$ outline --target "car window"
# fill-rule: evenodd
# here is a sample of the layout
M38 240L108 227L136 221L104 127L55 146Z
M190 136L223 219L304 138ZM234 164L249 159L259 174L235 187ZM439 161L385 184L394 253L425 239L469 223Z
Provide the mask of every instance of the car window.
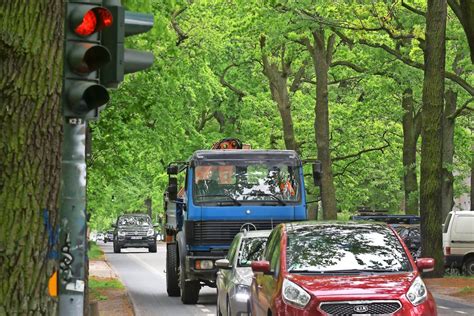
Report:
M150 218L147 216L124 216L119 218L118 223L119 226L149 226L151 223Z
M366 270L372 270L378 272L387 272L410 271L411 267L406 254L401 244L392 231L386 227L381 227L353 226L323 225L315 227L306 227L306 229L294 230L288 233L287 252L287 262L288 270L310 272L329 272L349 270Z
M235 261L234 260L241 237L239 235L237 236L236 236L230 246L227 256L227 258L231 264Z
M266 243L267 237L257 237L255 238L243 238L240 248L240 253L238 263L238 267L250 267L251 262L259 260L261 256Z

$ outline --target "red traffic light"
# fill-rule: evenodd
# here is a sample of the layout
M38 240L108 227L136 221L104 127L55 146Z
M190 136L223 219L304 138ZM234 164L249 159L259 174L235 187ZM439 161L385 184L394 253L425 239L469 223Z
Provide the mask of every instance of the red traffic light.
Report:
M108 9L100 7L96 7L90 10L75 19L77 21L73 27L76 34L83 37L92 35L92 34L112 25L113 21L113 17L111 13Z

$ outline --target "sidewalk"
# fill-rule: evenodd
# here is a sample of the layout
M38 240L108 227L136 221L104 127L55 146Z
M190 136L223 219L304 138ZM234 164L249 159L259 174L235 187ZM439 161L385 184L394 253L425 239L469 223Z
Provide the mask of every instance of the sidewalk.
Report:
M120 289L114 288L107 288L105 289L99 289L100 294L100 298L95 300L98 302L99 315L104 316L134 316L133 306L125 288ZM106 261L100 260L91 260L89 263L89 279L93 279L106 281L113 279L118 279L118 277Z
M445 298L448 297L453 300L462 303L470 305L474 305L474 278L458 277L447 277L443 278L424 279L424 281L431 292L435 295L441 296Z

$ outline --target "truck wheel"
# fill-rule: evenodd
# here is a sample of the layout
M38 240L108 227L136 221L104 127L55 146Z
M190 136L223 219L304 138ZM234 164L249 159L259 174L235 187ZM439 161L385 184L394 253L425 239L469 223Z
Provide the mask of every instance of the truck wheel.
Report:
M465 261L464 268L466 275L470 276L474 276L474 257L472 256Z
M157 247L156 242L154 244L148 247L149 252L154 253L158 252L157 251Z
M185 304L196 304L198 300L200 288L200 284L199 281L186 281L185 279L184 270L182 266L181 268L180 277L181 297L181 301Z
M176 244L167 244L166 267L166 280L167 290L168 296L173 297L180 296L179 279L178 268L178 255L177 248Z
M121 253L121 248L119 244L115 242L113 244L113 249L114 253Z

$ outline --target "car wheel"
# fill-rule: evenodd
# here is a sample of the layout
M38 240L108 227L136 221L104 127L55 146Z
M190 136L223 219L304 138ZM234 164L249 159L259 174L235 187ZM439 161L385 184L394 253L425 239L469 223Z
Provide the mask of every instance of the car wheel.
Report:
M115 242L113 244L113 249L114 253L121 253L121 248L119 244Z
M176 244L172 243L168 244L167 243L166 266L166 283L168 296L172 297L176 297L180 296L179 280L178 267L179 262L178 257L178 251Z
M154 244L148 247L149 252L154 253L158 252L157 251L157 247L156 242Z
M467 258L464 264L464 270L466 275L470 276L474 276L474 257L472 256L468 258Z

